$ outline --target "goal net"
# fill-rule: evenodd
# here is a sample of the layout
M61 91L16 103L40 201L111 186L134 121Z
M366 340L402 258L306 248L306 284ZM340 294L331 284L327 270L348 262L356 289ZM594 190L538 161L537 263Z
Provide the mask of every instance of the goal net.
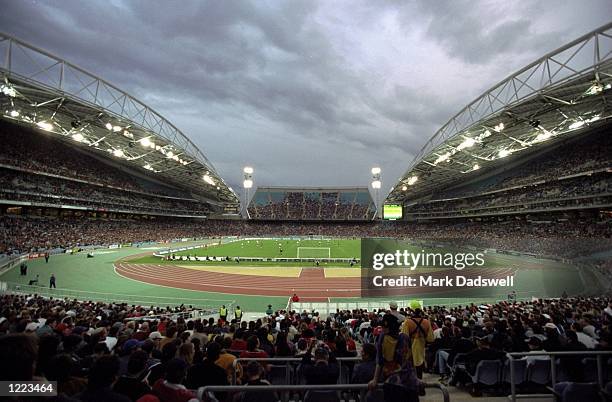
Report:
M331 252L329 247L297 247L297 258L331 258Z

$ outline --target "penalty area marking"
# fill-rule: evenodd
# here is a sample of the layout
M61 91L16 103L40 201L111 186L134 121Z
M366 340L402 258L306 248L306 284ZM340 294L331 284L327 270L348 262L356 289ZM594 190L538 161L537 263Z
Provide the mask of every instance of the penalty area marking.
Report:
M331 251L330 247L298 247L297 250L297 258L331 258ZM320 255L314 255L300 256L300 250L326 250L327 252L327 257Z

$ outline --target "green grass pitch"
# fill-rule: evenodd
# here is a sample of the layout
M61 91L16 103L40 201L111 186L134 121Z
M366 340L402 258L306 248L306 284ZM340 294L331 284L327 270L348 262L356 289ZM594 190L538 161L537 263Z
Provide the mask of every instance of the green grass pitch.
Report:
M182 255L220 257L230 257L231 261L227 262L211 261L181 261L180 264L215 265L235 265L234 257L246 258L250 257L263 258L298 258L298 250L300 258L360 258L360 239L293 240L263 239L257 240L241 240L175 253L177 255ZM266 261L245 261L245 264L256 266L304 266L305 262L295 261L284 262ZM145 257L133 262L152 263L159 263L160 259L156 257ZM348 266L347 262L334 263L330 262L325 266ZM174 260L168 263L176 263Z

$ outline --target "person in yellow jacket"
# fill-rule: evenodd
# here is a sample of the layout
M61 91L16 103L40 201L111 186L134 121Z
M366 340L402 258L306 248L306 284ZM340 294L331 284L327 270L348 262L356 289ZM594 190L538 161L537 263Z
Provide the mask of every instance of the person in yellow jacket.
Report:
M219 309L219 313L220 319L224 322L228 321L227 320L227 313L228 313L227 309L225 305L221 305L223 306Z
M422 379L423 372L425 365L425 348L427 343L433 342L434 338L432 327L428 319L424 318L421 308L416 308L412 316L405 319L402 325L402 332L410 337L411 343L411 350L413 362L418 378Z
M237 322L241 322L243 314L242 309L241 311L240 306L236 306L236 308L234 311L235 315L235 319Z

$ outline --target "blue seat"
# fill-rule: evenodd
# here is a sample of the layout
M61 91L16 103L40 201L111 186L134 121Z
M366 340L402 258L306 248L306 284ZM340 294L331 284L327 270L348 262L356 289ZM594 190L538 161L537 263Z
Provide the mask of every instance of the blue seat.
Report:
M560 402L593 402L601 400L601 395L599 391L599 385L593 382L589 383L563 382L555 384L554 389L555 394L557 395Z
M534 360L528 365L527 374L527 381L533 383L541 385L547 385L550 381L550 373L551 369L549 360Z
M475 374L471 376L473 384L481 384L491 386L499 383L501 376L501 361L497 360L483 360L478 363L476 367Z
M527 360L523 359L518 360L514 360L514 373L515 385L519 385L525 383L527 380ZM506 383L510 384L511 380L510 371L510 363L508 359L504 365L503 370L502 381Z

